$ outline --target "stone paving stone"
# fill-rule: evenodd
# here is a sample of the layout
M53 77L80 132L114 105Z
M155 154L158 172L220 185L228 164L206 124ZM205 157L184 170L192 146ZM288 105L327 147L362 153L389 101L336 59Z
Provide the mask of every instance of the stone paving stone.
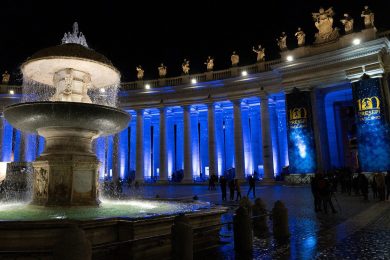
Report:
M271 210L276 200L282 200L289 211L289 226L291 237L287 244L279 244L270 237L266 239L259 239L255 238L253 255L249 256L236 255L234 249L232 227L224 226L221 230L221 246L214 251L196 255L194 259L312 259L316 258L323 259L329 259L322 254L329 254L327 250L331 248L345 240L347 244L336 252L341 252L350 247L352 258L343 258L349 255L336 254L335 259L357 259L356 256L364 255L360 250L368 253L367 248L363 246L365 241L371 241L371 235L377 235L372 240L379 240L383 232L379 224L377 232L361 230L363 223L359 223L358 215L364 220L365 216L360 216L359 213L366 212L373 213L372 219L375 219L375 209L379 204L372 200L365 202L361 196L350 196L336 192L332 202L339 213L315 213L311 191L309 186L272 185L274 186L257 186L256 195L261 198L267 206L267 210ZM197 185L176 185L174 186L144 186L138 195L154 198L157 193L162 198L191 199L195 194L202 200L229 207L229 213L222 217L222 223L231 221L234 210L238 207L238 203L234 201L222 202L220 189L209 191L207 186ZM390 259L380 257L389 251L375 249L371 255L375 255L374 259ZM246 195L249 186L242 186L242 195ZM386 247L388 242L381 242L379 248ZM272 230L272 222L269 220L269 229ZM353 237L360 232L366 232L362 235ZM383 219L385 223L390 223L390 219ZM366 209L371 207L375 207L371 211ZM362 246L354 247L355 243ZM229 191L227 197L229 198Z

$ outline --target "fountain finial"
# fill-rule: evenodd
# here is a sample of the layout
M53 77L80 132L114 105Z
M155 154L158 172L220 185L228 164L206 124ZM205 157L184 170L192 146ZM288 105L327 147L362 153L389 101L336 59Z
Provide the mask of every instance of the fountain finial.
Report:
M62 39L62 44L72 43L79 44L83 46L88 48L88 43L87 45L86 39L82 32L79 32L78 26L78 22L74 22L73 27L73 32L71 33L69 32L64 34L64 36Z

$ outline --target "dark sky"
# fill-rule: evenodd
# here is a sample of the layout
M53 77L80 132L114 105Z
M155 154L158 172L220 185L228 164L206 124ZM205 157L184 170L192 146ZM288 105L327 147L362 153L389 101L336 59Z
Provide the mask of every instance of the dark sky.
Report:
M61 0L45 1L29 1L7 0L2 2L0 17L2 29L0 41L0 71L11 70L13 80L21 78L19 67L24 60L38 50L53 45L59 44L65 31L71 31L73 22L78 21L80 29L84 34L90 47L107 56L122 73L122 81L130 81L136 78L135 66L141 64L145 70L145 79L157 78L157 67L162 61L168 66L168 76L180 75L182 62L185 57L191 61L191 73L203 72L205 68L204 62L209 54L215 58L215 70L229 68L231 51L236 50L240 56L240 65L253 64L256 60L256 55L251 49L259 44L266 48L266 60L278 58L276 39L283 30L288 34L287 43L290 49L297 47L294 34L300 25L306 33L306 42L312 42L315 29L311 14L318 11L320 6L326 8L333 6L336 13L334 25L342 29L340 19L347 11L355 20L355 30L360 30L364 24L360 14L366 4L375 14L375 25L379 30L390 29L390 0L331 0L323 1L307 0L285 1L272 0L268 1L210 1L158 1L115 1L111 0L101 1L65 1Z

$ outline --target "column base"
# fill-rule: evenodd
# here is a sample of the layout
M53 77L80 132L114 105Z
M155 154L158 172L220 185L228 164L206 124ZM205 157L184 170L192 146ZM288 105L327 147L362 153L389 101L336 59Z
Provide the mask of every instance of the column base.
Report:
M192 184L195 182L191 179L187 180L185 179L183 179L180 183L181 184Z
M272 185L276 183L274 178L263 178L260 182L260 184L265 185Z
M158 180L157 179L156 184L164 185L169 184L169 181L167 180Z

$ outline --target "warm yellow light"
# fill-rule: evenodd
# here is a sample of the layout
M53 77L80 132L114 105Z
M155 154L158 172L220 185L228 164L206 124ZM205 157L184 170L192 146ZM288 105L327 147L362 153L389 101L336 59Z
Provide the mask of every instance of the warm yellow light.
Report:
M10 90L9 93L9 94L14 95L15 94L14 90Z
M359 45L361 42L362 41L358 38L355 38L353 41L354 46L355 45Z
M290 62L294 60L293 56L289 55L289 57L288 55L286 59L288 59L286 60Z

